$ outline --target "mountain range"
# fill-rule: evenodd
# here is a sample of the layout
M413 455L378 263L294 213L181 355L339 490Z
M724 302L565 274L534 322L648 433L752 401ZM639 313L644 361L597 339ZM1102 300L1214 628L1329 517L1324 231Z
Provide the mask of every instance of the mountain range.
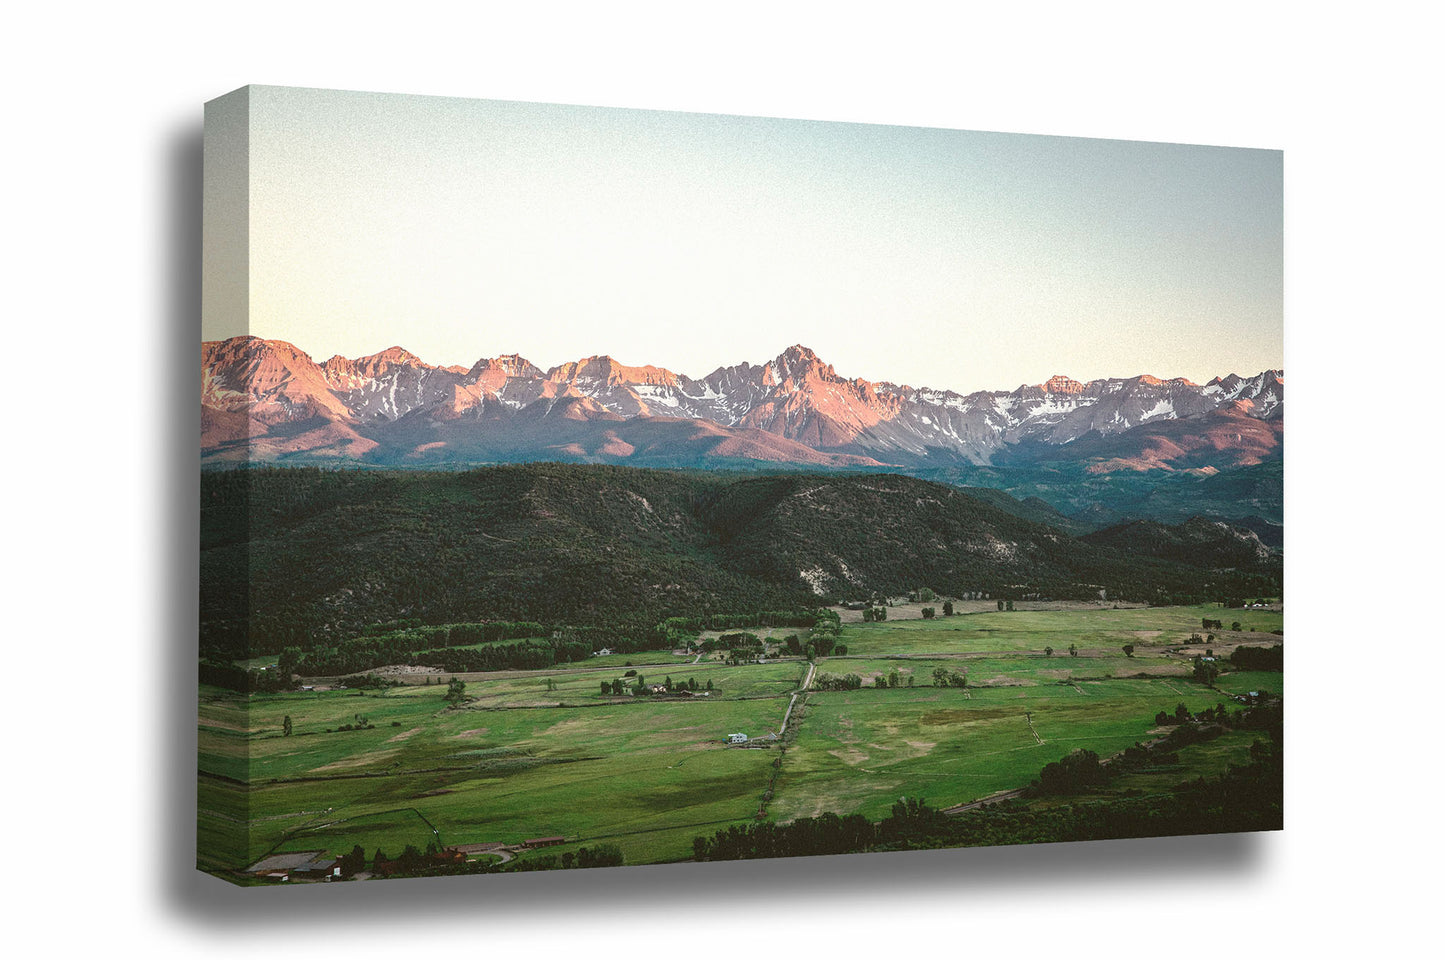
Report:
M807 347L794 345L766 363L720 367L699 380L655 366L627 366L607 356L588 357L544 370L515 354L482 359L468 367L431 365L399 346L357 360L336 356L319 364L289 342L247 336L202 343L202 455L204 463L287 462L417 466L539 460L624 463L641 466L717 466L760 461L814 467L915 467L954 463L1012 465L1059 461L1085 462L1093 473L1161 468L1210 472L1279 458L1283 441L1283 370L1267 370L1248 378L1231 374L1202 384L1145 375L1080 382L1061 376L1013 390L963 393L844 377Z

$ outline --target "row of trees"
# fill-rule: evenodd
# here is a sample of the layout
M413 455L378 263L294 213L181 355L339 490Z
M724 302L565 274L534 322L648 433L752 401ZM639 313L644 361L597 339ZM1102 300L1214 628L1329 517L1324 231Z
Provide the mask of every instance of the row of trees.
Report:
M813 688L824 691L847 691L860 689L862 685L862 677L854 673L850 673L842 676L827 674L820 674L814 679Z
M684 681L675 681L668 675L662 685L666 694L695 693L703 690L711 692L715 689L713 680L709 679L701 686L693 676ZM605 696L624 696L629 686L625 679L616 679L611 681L600 681L600 695ZM630 685L636 694L649 695L653 692L642 675L634 673L635 678Z
M1196 714L1189 711L1186 705L1180 702L1172 713L1161 710L1154 717L1155 724L1159 726L1173 725L1177 726L1191 722L1210 723L1227 723L1230 718L1229 708L1223 703L1219 703ZM1237 716L1242 717L1245 711L1236 711Z
M468 862L463 854L454 848L438 848L433 842L423 851L410 844L395 858L388 857L381 849L377 849L370 863L371 872L387 877L462 874L528 872L558 869L581 869L624 865L625 859L620 848L612 844L600 844L558 854L552 853L518 859L506 863ZM356 845L351 852L337 860L343 876L349 877L363 871L367 865L363 850Z

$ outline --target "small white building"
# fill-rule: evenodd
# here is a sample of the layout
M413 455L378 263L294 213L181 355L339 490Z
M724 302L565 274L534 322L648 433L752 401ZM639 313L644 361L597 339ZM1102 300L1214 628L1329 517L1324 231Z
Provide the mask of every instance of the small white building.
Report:
M743 733L733 733L728 735L728 743L735 744L746 743L748 739L747 735Z

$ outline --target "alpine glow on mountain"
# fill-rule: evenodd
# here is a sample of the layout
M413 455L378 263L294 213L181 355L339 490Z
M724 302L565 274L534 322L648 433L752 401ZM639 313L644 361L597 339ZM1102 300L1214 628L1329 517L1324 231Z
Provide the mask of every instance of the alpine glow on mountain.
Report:
M289 343L249 336L202 344L202 456L207 462L352 461L390 465L569 460L684 466L750 460L830 466L875 466L954 462L978 464L1047 459L1089 459L1099 470L1245 466L1280 454L1283 436L1283 370L1267 370L1246 378L1233 374L1203 384L1144 375L1079 382L1058 374L1042 384L970 394L844 377L806 346L793 345L766 363L721 367L699 379L654 366L628 366L608 356L585 357L544 371L517 355L483 358L470 367L430 365L399 346L355 360L337 356L319 364Z

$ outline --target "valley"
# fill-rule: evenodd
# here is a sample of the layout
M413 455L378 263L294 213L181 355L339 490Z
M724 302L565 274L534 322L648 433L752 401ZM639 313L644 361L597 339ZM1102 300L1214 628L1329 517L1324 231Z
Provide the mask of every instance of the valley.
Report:
M238 714L235 693L202 688L200 830L231 856L203 866L232 874L271 855L302 852L333 860L360 846L370 862L378 850L395 859L407 846L505 850L510 869L553 867L588 850L616 849L629 865L689 859L697 838L765 822L783 825L827 814L882 820L903 794L940 810L1026 787L1047 766L1084 747L1104 759L1171 732L1155 715L1184 709L1189 716L1283 695L1282 674L1231 669L1228 657L1237 646L1280 646L1283 614L1276 609L1225 610L1215 605L1120 609L1098 603L1019 603L1012 609L839 625L828 655L791 656L782 640L764 639L748 661L692 644L540 669L459 674L465 693L448 701L450 674L402 674L400 684L344 689L340 678L302 677L296 690L251 694ZM1152 770L1132 773L1131 798L1247 762L1259 732L1190 720L1213 735ZM1199 682L1191 653L1197 636L1224 670L1210 682ZM497 853L475 853L467 870L502 869ZM1202 622L1216 619L1239 625L1204 641ZM858 677L855 689L830 689L827 677ZM1110 790L1102 786L1075 799L1108 799ZM966 678L961 685L934 685L948 673ZM745 747L726 743L734 732L749 736ZM670 685L676 692L643 693L654 685Z
M345 470L265 466L202 473L199 833L203 868L241 882L506 871L1118 836L1276 828L1283 633L1282 555L1250 528L1198 517L1175 524L1135 520L1079 536L1049 524L1050 509L1000 493L886 473L661 471L602 465L535 463L454 471Z

